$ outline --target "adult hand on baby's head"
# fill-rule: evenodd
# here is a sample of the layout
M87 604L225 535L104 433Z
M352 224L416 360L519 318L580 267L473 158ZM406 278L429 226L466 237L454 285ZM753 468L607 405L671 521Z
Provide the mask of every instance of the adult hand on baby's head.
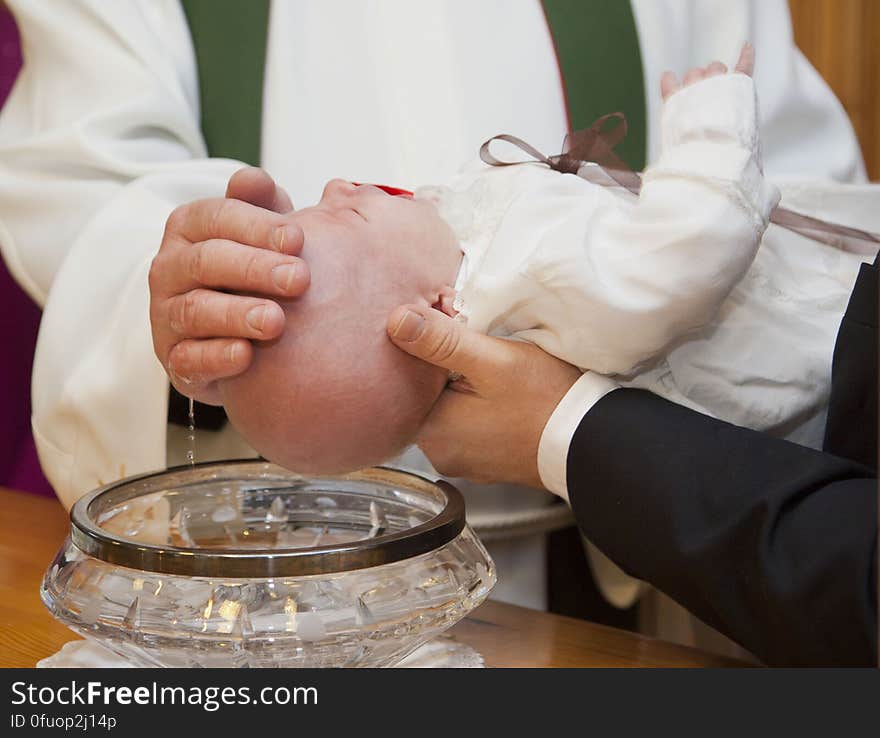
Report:
M672 71L665 71L660 80L662 98L665 100L683 86L688 86L706 78L727 73L728 69L726 65L719 61L713 61L706 68L696 67L690 70L684 75L682 84L679 84L677 77ZM754 71L755 55L754 47L747 41L743 46L737 63L735 67L734 72L752 76Z
M177 391L204 403L221 404L217 380L242 373L250 365L253 349L249 339L266 340L276 338L284 328L284 314L274 300L226 293L241 292L286 299L300 296L309 285L309 269L298 256L304 242L301 228L282 215L293 208L287 195L264 171L250 168L236 173L230 180L225 197L197 201L177 208L169 217L159 251L153 261L149 277L151 302L150 313L154 349Z
M231 177L227 186L226 197L245 202L281 214L289 213L294 210L293 203L284 188L280 187L266 171L257 167L247 167L238 171Z
M510 482L542 488L537 462L538 445L546 422L562 398L580 376L580 371L531 344L490 337L475 332L437 310L415 306L396 308L388 320L388 334L395 345L413 356L460 375L441 395L419 433L418 444L440 474L467 478L481 482Z

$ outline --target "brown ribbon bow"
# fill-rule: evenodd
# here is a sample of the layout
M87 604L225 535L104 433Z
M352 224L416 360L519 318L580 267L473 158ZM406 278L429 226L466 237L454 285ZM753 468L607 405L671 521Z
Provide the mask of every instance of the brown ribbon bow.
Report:
M490 151L491 144L497 140L505 141L516 146L539 162L559 172L575 174L591 182L604 186L620 186L635 194L639 194L642 182L640 175L633 171L613 150L626 137L627 125L624 113L618 112L602 116L589 127L567 135L563 145L563 153L549 157L518 137L507 134L499 134L485 142L480 149L480 158L487 164L493 166L509 166L533 163L528 161L504 161L497 158ZM873 256L878 249L867 244L880 244L880 235L843 225L825 221L778 206L770 214L771 222L806 237L849 252ZM609 130L607 123L613 124Z

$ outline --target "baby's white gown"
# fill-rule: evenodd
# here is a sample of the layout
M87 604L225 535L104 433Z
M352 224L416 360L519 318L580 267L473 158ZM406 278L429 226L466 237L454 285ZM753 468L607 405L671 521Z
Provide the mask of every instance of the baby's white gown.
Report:
M821 445L835 337L861 263L874 256L844 251L767 223L781 193L785 207L824 219L870 230L880 230L880 187L806 181L766 183L761 170L753 80L739 73L710 78L681 90L669 99L663 114L661 159L645 172L640 197L534 164L503 168L476 168L461 175L447 187L421 189L416 196L434 200L459 237L466 256L457 283L459 310L470 326L483 332L528 340L574 365L614 377L623 385L639 387L718 418L817 447Z

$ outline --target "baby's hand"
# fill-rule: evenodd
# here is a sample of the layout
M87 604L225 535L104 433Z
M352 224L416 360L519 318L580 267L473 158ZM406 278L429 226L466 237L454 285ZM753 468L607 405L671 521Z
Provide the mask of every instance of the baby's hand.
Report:
M662 97L664 101L683 86L687 86L706 78L727 73L728 69L726 65L719 61L714 61L704 68L696 67L686 72L681 85L673 72L667 70L661 77L660 85ZM754 69L755 55L754 47L747 42L742 47L740 56L734 71L751 77Z

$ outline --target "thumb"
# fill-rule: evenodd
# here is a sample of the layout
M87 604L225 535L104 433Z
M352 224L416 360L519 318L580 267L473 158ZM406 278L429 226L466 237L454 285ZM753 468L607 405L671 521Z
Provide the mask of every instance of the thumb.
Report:
M388 335L392 342L406 353L434 365L467 377L472 384L477 384L483 376L493 376L509 356L507 342L481 334L469 329L462 323L451 318L440 311L427 307L409 305L396 308L390 315L387 326Z
M274 180L265 170L255 167L246 167L235 172L230 179L227 186L226 197L244 201L256 206L282 214L289 212L294 209L291 201L285 190L276 184Z

